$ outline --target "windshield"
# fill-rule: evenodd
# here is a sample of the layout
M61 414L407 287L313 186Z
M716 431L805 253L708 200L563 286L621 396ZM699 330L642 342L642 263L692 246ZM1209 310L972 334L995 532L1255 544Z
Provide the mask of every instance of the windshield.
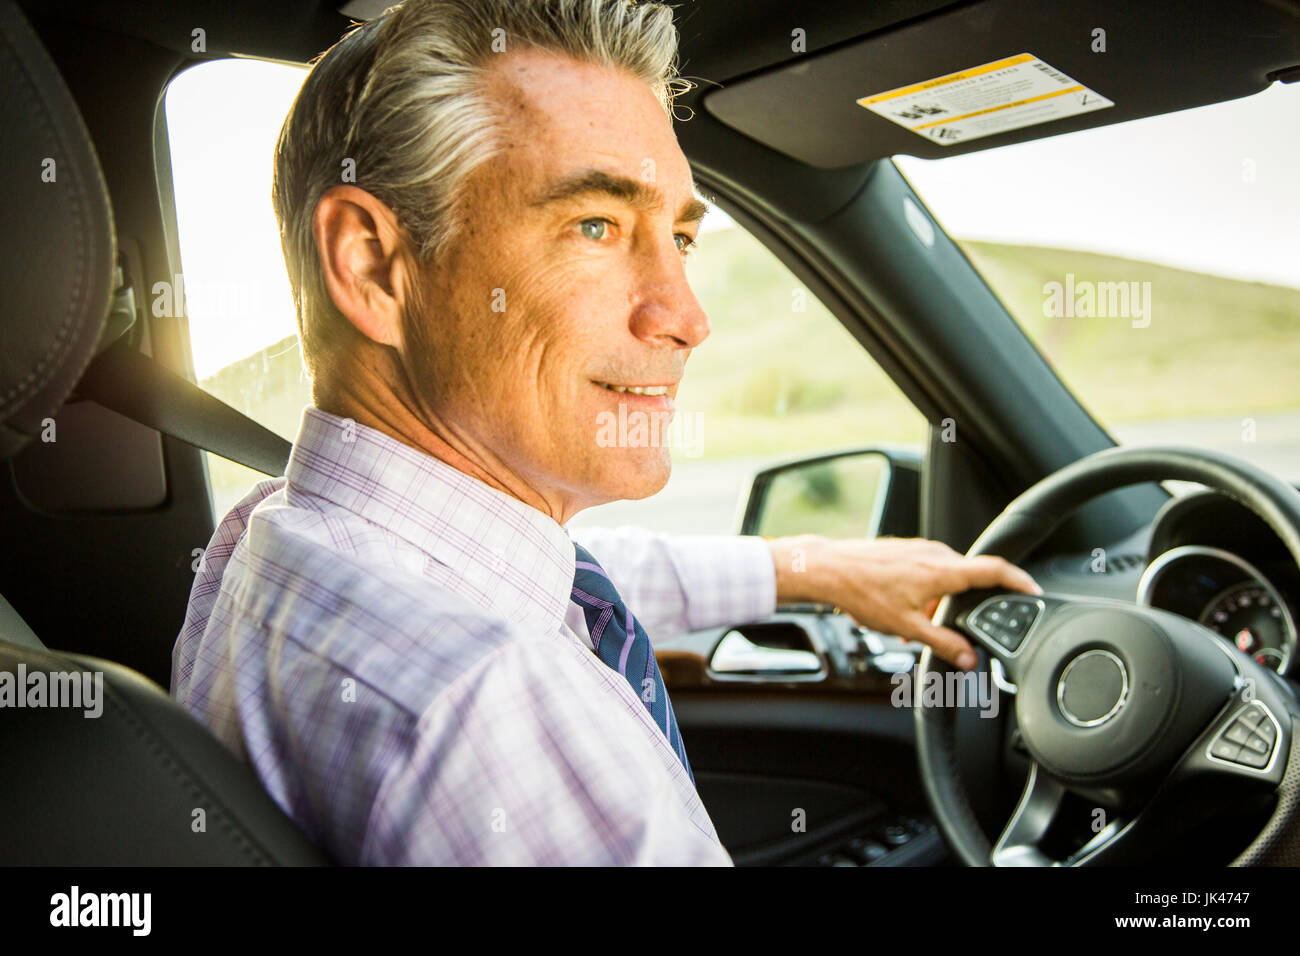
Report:
M895 163L1074 394L1119 443L1189 443L1238 455L1292 481L1300 481L1300 125L1300 85L1275 84L1255 97L936 161L897 156Z

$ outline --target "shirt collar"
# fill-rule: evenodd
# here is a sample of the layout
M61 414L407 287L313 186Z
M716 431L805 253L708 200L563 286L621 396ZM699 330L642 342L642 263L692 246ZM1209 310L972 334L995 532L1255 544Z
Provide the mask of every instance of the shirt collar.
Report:
M310 406L305 407L286 471L288 489L319 496L404 539L448 569L460 594L522 626L559 630L565 616L575 575L575 549L567 530L545 514L426 453L376 430Z

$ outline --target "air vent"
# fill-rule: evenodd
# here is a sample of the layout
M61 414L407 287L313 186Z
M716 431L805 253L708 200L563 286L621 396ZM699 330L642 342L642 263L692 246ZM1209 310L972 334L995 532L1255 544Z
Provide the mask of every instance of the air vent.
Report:
M1104 574L1124 574L1142 568L1147 564L1144 555L1134 554L1106 555ZM1084 564L1084 571L1092 571L1094 567L1094 559L1090 558Z

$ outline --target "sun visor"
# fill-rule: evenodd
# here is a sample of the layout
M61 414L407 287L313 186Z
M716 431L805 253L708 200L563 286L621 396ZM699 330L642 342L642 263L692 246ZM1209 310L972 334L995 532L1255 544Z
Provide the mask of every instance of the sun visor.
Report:
M956 8L806 56L727 84L703 97L703 106L721 122L773 149L818 168L844 167L900 153L925 158L939 158L1234 99L1263 90L1275 78L1294 79L1300 62L1300 8L1272 0L1238 0L1232 4L1195 0L1170 6L1115 0L1070 4L1025 0L989 0ZM797 51L802 37L794 29L791 47Z

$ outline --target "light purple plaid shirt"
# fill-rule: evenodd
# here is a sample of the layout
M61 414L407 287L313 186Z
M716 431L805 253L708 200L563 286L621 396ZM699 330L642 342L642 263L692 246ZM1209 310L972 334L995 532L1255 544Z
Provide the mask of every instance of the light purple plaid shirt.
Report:
M629 683L594 655L581 609L570 601L576 554L567 529L540 512L387 435L307 406L285 476L260 482L220 523L202 559L173 656L172 695L254 770L277 803L339 862L358 864L719 864L731 862L681 763ZM575 529L574 536L596 555L651 638L767 617L775 608L775 576L769 549L759 537L665 536L627 528L614 530Z

